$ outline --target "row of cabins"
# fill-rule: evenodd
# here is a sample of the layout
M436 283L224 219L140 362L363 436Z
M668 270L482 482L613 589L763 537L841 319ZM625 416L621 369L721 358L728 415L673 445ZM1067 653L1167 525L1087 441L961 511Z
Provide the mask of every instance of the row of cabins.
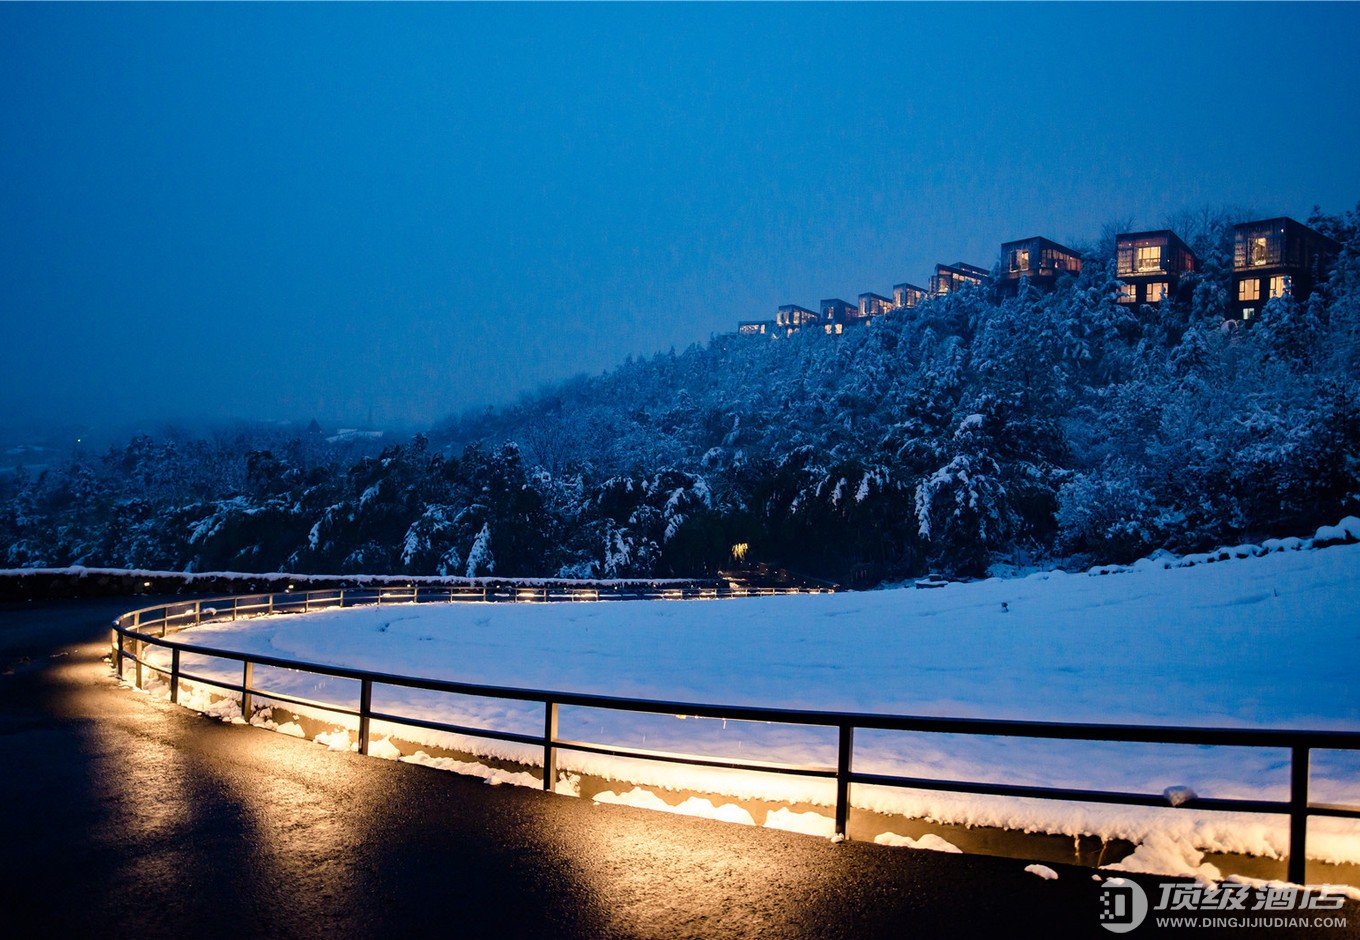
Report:
M930 297L941 297L966 287L990 285L995 279L1002 296L1015 296L1024 278L1035 288L1051 289L1062 275L1079 275L1083 264L1079 253L1047 238L1038 236L1002 244L1000 263L995 273L967 263L938 264L925 289L906 282L894 286L892 298L872 292L860 293L857 305L836 297L821 301L818 311L792 304L780 306L773 321L740 321L738 333L788 335L799 330L819 327L835 335L892 311L913 308ZM1284 217L1235 225L1234 269L1229 299L1229 317L1240 320L1251 320L1270 298L1287 295L1305 300L1341 249L1337 242L1294 220ZM1116 245L1117 277L1121 283L1120 304L1149 305L1182 295L1186 277L1199 270L1200 262L1191 248L1171 230L1118 234Z

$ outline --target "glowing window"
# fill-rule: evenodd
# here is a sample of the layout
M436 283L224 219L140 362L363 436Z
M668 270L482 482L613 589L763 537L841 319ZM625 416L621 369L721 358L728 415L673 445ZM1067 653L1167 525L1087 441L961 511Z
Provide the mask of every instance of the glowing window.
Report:
M1270 262L1271 258L1267 237L1261 236L1252 239L1250 247L1250 263L1254 266L1264 265Z
M1249 320L1253 318L1255 313L1255 308L1245 308L1242 312L1243 320Z
M1013 272L1028 271L1029 267L1029 253L1028 249L1018 249L1010 252L1010 270Z
M1152 282L1147 285L1147 293L1146 302L1151 303L1159 302L1165 297L1168 286L1166 282Z
M1259 299L1260 289L1260 278L1243 278L1238 285L1238 294L1237 299L1240 301L1253 301Z
M1271 276L1269 283L1269 298L1285 296L1291 293L1291 280L1287 275Z
M1138 247L1136 253L1137 272L1159 271L1162 269L1162 250L1160 246Z
M1135 303L1137 298L1136 295L1136 285L1130 284L1121 284L1118 300L1119 303Z

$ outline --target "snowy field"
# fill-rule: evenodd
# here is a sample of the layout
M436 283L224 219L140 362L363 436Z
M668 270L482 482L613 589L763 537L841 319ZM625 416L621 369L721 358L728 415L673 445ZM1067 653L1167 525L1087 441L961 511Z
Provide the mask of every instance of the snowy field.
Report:
M1273 543L1274 551L1190 565L1157 559L1124 568L949 585L943 588L710 601L386 606L204 625L176 638L213 647L412 675L498 685L696 702L938 716L1360 731L1360 544L1311 549L1304 544ZM1288 798L1288 753L1283 750L1110 744L859 731L854 769L930 777L1161 793L1169 787L1190 787L1202 797ZM948 822L1175 843L1195 867L1194 849L1282 856L1288 845L1285 818L994 798L856 786L853 805ZM559 731L564 738L740 758L835 765L833 730L562 708ZM561 768L649 786L832 804L829 781L692 769L562 752ZM541 734L541 706L375 686L373 709L507 731ZM1312 799L1360 804L1360 754L1320 751L1313 754ZM354 706L358 684L257 667L254 682L263 689ZM1313 819L1309 856L1330 861L1360 863L1360 823ZM374 729L427 745L449 745L481 755L538 762L537 748L408 729ZM185 655L184 671L239 681L239 666ZM830 819L821 816L791 825L830 833Z

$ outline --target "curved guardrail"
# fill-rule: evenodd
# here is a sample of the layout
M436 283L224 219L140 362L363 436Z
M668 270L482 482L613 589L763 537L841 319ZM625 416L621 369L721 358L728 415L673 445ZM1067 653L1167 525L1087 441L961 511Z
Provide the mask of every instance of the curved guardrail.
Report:
M396 603L469 602L554 602L711 599L823 592L815 588L676 587L649 589L576 588L553 584L518 587L479 586L380 588L241 595L140 608L115 618L111 651L118 676L124 679L126 662L135 664L135 686L144 688L144 669L167 676L171 703L177 703L181 680L211 686L240 697L243 717L250 721L253 696L357 718L359 753L368 754L370 723L376 721L541 747L542 787L552 791L557 777L557 752L568 751L696 766L835 779L835 833L843 838L849 817L851 784L868 784L936 791L1169 808L1166 795L913 777L853 771L854 731L861 729L1109 742L1279 748L1290 751L1290 795L1288 800L1193 798L1174 804L1177 808L1287 815L1289 819L1288 879L1305 884L1307 823L1310 816L1360 819L1360 806L1314 803L1308 797L1310 752L1314 749L1360 751L1360 732L1103 724L909 716L680 702L508 687L411 677L181 643L169 637L192 625L250 617ZM652 750L565 739L558 735L558 708L563 705L654 714L666 714L836 728L839 734L836 766L798 765ZM454 694L540 703L545 711L542 735L474 728L372 710L374 684ZM357 681L361 690L356 707L293 697L253 687L252 670L257 665ZM239 662L243 666L239 685L181 671L181 652ZM172 655L169 669L147 661L147 646L166 648Z

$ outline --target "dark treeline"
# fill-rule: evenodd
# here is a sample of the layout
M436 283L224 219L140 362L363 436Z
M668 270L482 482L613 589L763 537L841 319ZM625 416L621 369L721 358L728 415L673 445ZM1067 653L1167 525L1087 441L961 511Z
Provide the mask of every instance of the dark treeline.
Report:
M1112 229L1085 253L1084 270L1052 291L999 300L988 289L968 290L884 317L840 337L807 331L788 338L730 336L551 387L508 409L467 415L408 443L360 458L313 438L167 441L142 437L99 457L80 455L39 475L0 476L0 561L11 567L87 565L203 570L591 576L701 576L733 564L733 547L744 544L746 559L858 584L936 571L975 576L995 565L1126 561L1160 547L1183 552L1235 540L1302 532L1360 510L1360 220L1359 208L1339 217L1315 212L1309 223L1345 245L1332 274L1306 302L1275 298L1249 326L1224 320L1234 216L1209 211L1174 221L1203 263L1178 298L1134 310L1117 303Z

